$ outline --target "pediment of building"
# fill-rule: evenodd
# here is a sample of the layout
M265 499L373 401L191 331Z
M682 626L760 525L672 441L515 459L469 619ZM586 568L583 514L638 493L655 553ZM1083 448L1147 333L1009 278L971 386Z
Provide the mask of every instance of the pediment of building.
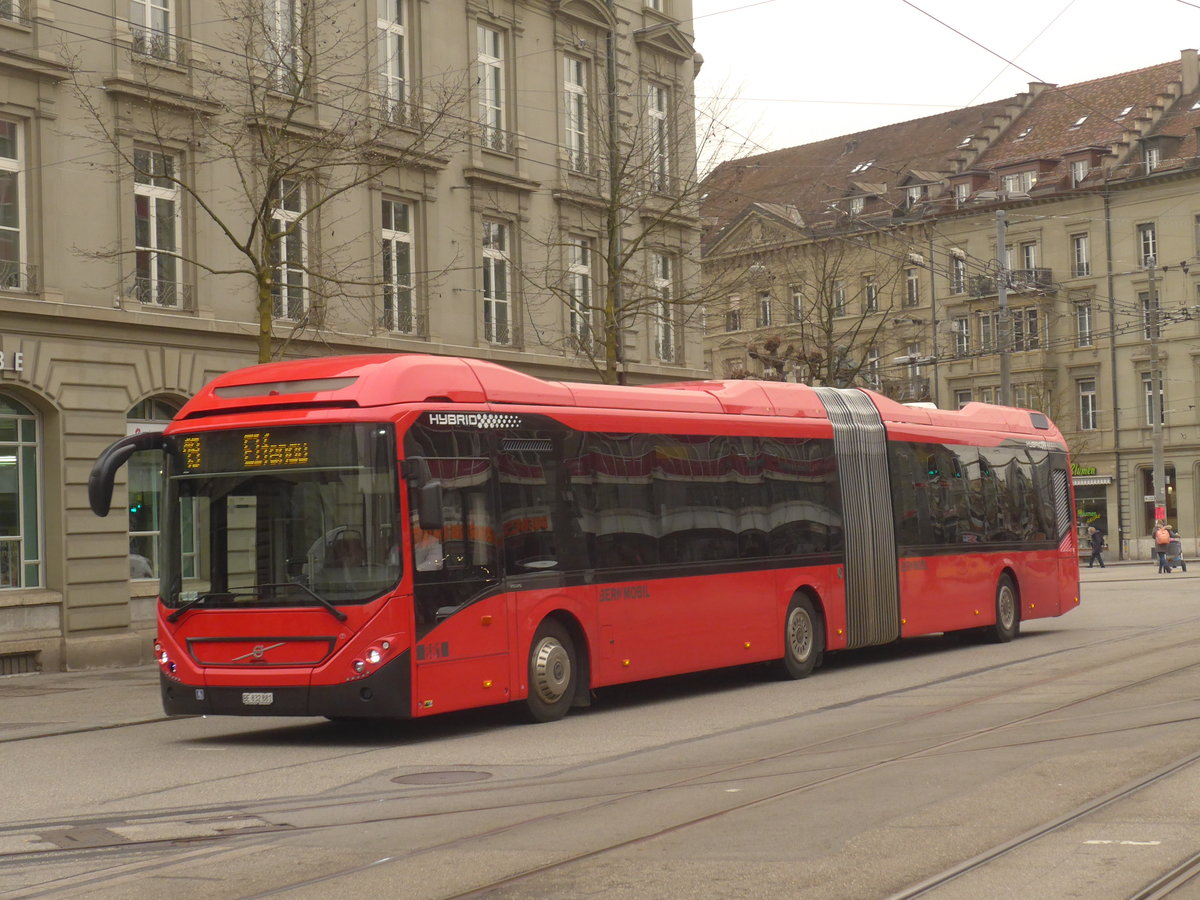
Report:
M616 29L616 24L606 4L597 0L554 0L554 10L557 14L608 30Z
M669 23L661 23L638 30L634 34L634 39L641 45L648 45L659 51L684 59L690 59L694 57L695 51L691 42L676 25Z

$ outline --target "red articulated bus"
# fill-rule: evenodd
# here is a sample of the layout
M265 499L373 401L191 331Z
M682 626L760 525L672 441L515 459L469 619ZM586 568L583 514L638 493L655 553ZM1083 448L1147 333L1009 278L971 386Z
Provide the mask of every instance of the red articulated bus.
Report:
M902 405L869 391L750 381L679 383L644 388L548 382L485 361L407 354L314 359L257 366L218 377L185 406L164 433L124 437L99 456L88 483L92 509L107 514L117 471L135 450L163 452L165 489L157 652L167 713L404 718L517 701L534 721L556 720L601 686L747 663L767 663L785 677L808 676L826 653L930 633L971 630L997 641L1011 640L1025 619L1060 615L1078 604L1078 558L1067 450L1060 431L1040 412L973 403L956 412Z

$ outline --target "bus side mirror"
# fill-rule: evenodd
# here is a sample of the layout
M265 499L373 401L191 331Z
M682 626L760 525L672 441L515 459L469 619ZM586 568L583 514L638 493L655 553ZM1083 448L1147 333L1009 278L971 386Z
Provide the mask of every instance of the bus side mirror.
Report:
M145 450L167 450L170 446L170 439L161 432L143 432L119 439L102 452L95 462L88 479L88 494L90 507L97 516L106 517L110 510L116 472L127 462L134 452Z
M418 514L418 524L421 529L427 531L434 531L441 530L444 525L443 502L443 489L440 481L432 480L420 485L417 492Z

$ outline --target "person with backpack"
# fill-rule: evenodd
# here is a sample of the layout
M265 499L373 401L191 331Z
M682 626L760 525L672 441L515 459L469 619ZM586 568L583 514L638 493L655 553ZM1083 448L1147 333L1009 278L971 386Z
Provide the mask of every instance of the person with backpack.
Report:
M1183 557L1181 536L1177 529L1173 527L1168 527L1171 539L1167 551L1167 562L1168 568L1173 570L1175 567L1179 567L1183 572L1187 572L1186 563Z
M1154 542L1154 552L1158 562L1158 574L1169 574L1171 570L1167 562L1167 553L1171 540L1170 531L1164 520L1158 520L1152 533Z

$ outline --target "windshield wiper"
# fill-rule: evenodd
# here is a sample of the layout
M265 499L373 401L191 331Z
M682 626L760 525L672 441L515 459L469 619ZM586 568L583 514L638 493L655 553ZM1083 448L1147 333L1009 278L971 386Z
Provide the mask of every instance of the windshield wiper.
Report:
M200 594L177 609L167 617L167 621L173 623L179 619L183 614L192 609L205 604L210 600L218 598L223 599L233 599L239 596L257 596L257 592L251 591L214 591Z
M264 588L285 588L298 587L310 595L333 616L342 622L347 621L348 616L326 599L315 592L305 584L297 582L260 584L251 590L217 591L201 594L177 609L166 618L168 622L174 623L188 611L204 604L213 599L233 599L237 597L260 597Z
M349 617L340 610L331 602L314 591L307 585L302 582L285 582L281 583L265 584L260 586L266 588L293 587L298 587L307 593L315 599L334 616L340 621L345 622Z

